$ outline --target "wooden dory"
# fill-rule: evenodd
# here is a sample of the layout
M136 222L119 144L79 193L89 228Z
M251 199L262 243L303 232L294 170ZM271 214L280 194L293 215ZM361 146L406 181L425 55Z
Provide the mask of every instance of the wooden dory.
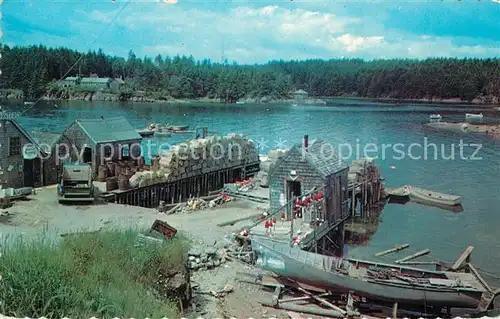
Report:
M461 204L462 198L461 196L452 195L446 194L411 186L409 194L410 200L414 200L419 201L425 203L440 205L449 206L453 206Z
M286 243L274 241L266 238L252 236L251 241L257 266L293 280L342 293L352 291L359 296L381 301L398 302L404 304L421 306L425 305L432 306L467 308L477 308L482 296L487 290L473 273L466 273L439 271L431 271L397 265L384 264L352 259L344 259L326 256L310 252L304 251L297 247L291 247Z

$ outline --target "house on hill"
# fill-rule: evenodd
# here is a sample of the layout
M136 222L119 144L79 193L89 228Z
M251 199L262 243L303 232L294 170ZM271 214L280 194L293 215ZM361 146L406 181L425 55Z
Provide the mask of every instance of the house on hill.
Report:
M88 77L83 77L78 85L82 88L99 91L106 90L110 89L110 85L113 80L110 78Z
M293 96L295 100L303 100L307 98L308 98L308 92L305 91L301 89L292 93Z
M68 87L73 87L77 86L80 82L81 78L79 77L66 77L66 78L59 81L58 80L58 85L65 88Z

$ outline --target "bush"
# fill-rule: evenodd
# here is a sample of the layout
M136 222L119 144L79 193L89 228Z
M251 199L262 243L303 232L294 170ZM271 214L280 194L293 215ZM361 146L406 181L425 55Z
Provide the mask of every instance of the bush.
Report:
M101 318L127 317L146 318L179 317L176 301L157 298L157 293L152 289L160 272L182 271L186 263L188 244L180 235L164 244L151 244L137 245L138 232L133 230L119 231L117 230L65 237L58 245L45 239L32 241L26 241L21 238L12 243L2 245L0 261L0 273L2 277L0 284L0 313L9 316L37 318L43 316L50 318L88 318L93 316Z

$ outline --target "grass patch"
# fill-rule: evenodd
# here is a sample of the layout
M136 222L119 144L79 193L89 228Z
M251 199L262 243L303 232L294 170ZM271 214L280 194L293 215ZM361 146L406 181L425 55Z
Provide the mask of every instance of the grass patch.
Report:
M158 290L154 289L159 277L179 271L183 271L186 263L188 244L187 240L178 234L174 239L161 244L149 243L138 245L138 230L117 230L87 234L67 236L58 243L42 239L28 241L21 238L12 243L2 245L0 261L0 313L7 316L38 318L42 316L50 318L89 318L93 316L100 318L146 318L180 317L176 302L160 296Z

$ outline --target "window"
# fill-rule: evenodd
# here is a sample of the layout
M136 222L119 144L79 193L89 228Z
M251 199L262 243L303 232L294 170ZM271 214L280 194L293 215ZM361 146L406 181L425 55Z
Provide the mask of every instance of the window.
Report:
M9 154L10 156L14 156L21 155L21 138L19 137L10 137L9 140Z
M122 158L125 158L130 156L130 146L128 145L121 145L122 151L122 155L121 153Z
M104 156L108 158L111 157L112 152L112 148L110 146L106 146L104 150Z

